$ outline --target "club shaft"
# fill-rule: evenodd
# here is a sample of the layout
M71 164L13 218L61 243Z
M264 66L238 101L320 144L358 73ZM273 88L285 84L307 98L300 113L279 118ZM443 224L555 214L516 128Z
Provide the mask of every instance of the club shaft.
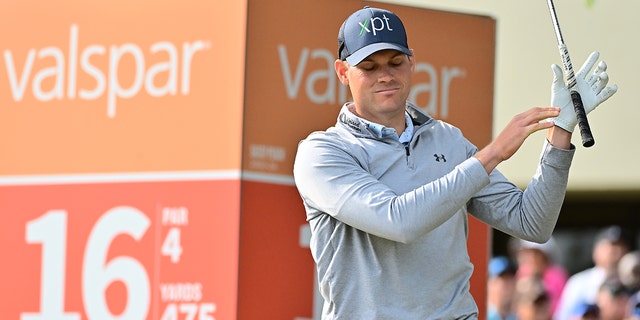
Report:
M570 90L574 89L576 85L575 75L568 50L564 41L557 16L553 0L547 0L548 5L550 12L557 40L559 49L561 56L564 68L567 73L567 79L569 91Z
M551 17L553 23L556 36L558 43L558 45L564 45L564 42L557 16L553 0L547 0L548 6L550 11Z
M564 69L567 73L567 80L568 84L567 85L569 90L571 91L575 90L576 84L576 80L574 70L572 64L567 47L563 44L559 44L559 49Z
M580 94L576 89L577 83L575 75L567 47L564 42L557 16L553 0L547 0L553 24L564 69L566 73L568 85L567 86L570 92L580 132L582 139L583 147L589 147L593 146L595 142L590 128L582 100Z

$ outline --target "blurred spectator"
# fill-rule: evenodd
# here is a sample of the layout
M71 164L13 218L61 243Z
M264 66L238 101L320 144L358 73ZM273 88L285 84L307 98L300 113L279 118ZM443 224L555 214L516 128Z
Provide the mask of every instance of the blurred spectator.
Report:
M518 264L517 277L524 277L537 275L541 277L545 288L548 294L550 305L550 309L552 313L556 310L559 300L568 277L566 270L554 262L554 257L558 250L553 237L548 241L542 244L520 240L520 245L516 255Z
M513 302L515 290L515 276L516 268L508 258L504 256L501 256L492 258L489 264L489 278L487 284L487 289L488 311L487 320L515 320L517 319L513 313Z
M600 315L598 306L595 304L579 304L572 314L571 319L574 320L600 320Z
M623 285L628 288L631 295L628 308L628 313L631 319L635 319L640 320L640 251L633 251L624 255L620 260L618 266L618 274Z
M543 280L539 275L531 275L522 277L516 279L516 289L514 301L514 309L518 320L551 320L550 302L551 302L547 291L545 288Z
M625 254L620 260L617 267L618 274L622 283L633 292L637 292L640 288L640 251L633 251Z
M640 320L640 301L639 303L636 297L635 301L637 301L633 304L631 304L631 308L629 317L626 319L631 320ZM636 292L636 296L638 295Z
M566 284L561 296L558 307L554 314L554 320L567 320L571 319L572 314L580 305L591 305L596 304L596 298L600 287L608 276L615 273L618 263L622 256L630 250L631 241L627 231L618 226L609 226L598 232L595 238L594 246L592 250L592 258L594 266L579 272L570 277Z
M597 296L597 304L600 316L599 320L625 320L630 315L628 306L629 300L629 292L617 276L609 276L603 283L599 289Z

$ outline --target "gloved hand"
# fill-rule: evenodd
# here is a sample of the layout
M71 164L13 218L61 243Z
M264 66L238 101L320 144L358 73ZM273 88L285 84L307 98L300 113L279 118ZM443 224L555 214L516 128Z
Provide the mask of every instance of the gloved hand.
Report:
M617 85L607 86L609 78L606 72L607 66L605 62L601 61L593 72L589 73L595 64L599 57L599 52L592 52L579 70L575 75L576 79L576 85L575 89L580 93L585 110L587 114L616 93L618 88ZM564 79L562 68L556 64L551 65L554 75L551 92L551 106L560 107L561 111L558 117L551 119L555 125L560 127L567 131L572 132L577 124L577 120L570 94Z

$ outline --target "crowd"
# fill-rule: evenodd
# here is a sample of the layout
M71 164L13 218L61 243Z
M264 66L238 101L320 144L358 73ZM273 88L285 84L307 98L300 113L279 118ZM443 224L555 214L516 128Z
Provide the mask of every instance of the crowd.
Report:
M558 247L553 236L548 242L541 244L517 240L510 255L492 257L489 266L489 278L487 284L488 320L640 320L640 250L634 249L634 240L626 230L619 226L610 226L603 229L595 235L592 253L593 266L569 275L565 268L557 263Z

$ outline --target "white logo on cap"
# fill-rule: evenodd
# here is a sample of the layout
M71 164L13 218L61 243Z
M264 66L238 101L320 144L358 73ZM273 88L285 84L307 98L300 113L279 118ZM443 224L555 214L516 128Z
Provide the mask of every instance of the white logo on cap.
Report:
M389 24L389 19L384 13L382 18L378 17L373 17L362 22L358 22L361 27L360 36L362 36L366 30L367 33L372 32L375 37L378 31L386 30L393 31ZM370 20L372 31L368 27ZM380 23L377 26L376 23Z

